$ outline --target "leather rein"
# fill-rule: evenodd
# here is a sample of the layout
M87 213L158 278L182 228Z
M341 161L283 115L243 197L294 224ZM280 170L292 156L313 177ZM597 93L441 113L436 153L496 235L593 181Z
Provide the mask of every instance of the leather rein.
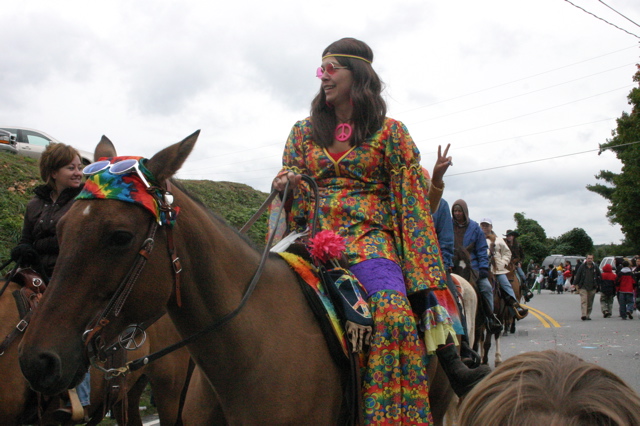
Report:
M194 341L203 335L216 329L227 323L239 314L253 292L260 278L265 266L274 237L274 232L270 237L262 254L259 265L242 298L237 307L233 310L194 334L178 342L147 356L126 363L123 367L115 368L104 368L97 362L104 362L109 355L120 349L134 350L140 347L146 339L146 334L145 330L162 316L164 312L148 321L141 324L133 324L126 328L124 332L120 334L117 341L108 347L100 336L102 329L109 324L111 315L117 318L151 254L154 244L154 239L158 226L158 221L152 220L147 237L141 247L131 268L119 285L115 293L103 311L92 321L93 325L82 334L87 356L92 366L104 373L107 380L133 372L162 357L181 348ZM181 308L180 285L180 274L182 270L173 241L172 228L167 226L167 240L168 250L171 255L175 278L175 292L177 305ZM166 180L167 188L162 197L157 195L158 187L148 188L148 192L154 196L160 205L160 209L175 217L175 209L172 205L173 197L170 191L170 183ZM274 189L269 197L260 208L261 210L250 219L250 223L242 228L241 232L245 232L279 192ZM286 201L289 185L288 181L282 196L282 207ZM277 220L281 217L283 207L278 211Z

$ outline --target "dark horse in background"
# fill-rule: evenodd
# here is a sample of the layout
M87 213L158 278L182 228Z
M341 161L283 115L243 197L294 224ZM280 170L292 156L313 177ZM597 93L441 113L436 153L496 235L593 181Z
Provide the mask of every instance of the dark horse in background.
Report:
M502 361L499 338L503 332L491 333L486 326L487 309L483 300L483 295L479 292L475 281L477 277L471 266L471 257L470 253L473 249L473 245L466 247L459 247L454 250L454 265L453 272L467 279L472 285L477 294L478 302L478 308L476 312L475 325L475 335L473 341L473 350L479 352L483 364L488 364L488 357L492 344L491 340L492 336L496 343L495 366L499 365ZM489 278L494 288L494 312L504 325L504 318L507 314L507 306L499 295L499 291L495 289L495 284L491 273Z
M123 379L119 378L105 381L105 374L91 367L91 402L88 413L91 420L88 424L98 424L110 409L119 424L142 425L139 409L140 398L146 386L150 382L155 395L160 421L173 425L179 417L181 395L186 384L189 359L188 352L184 349L160 361L155 365L150 365ZM24 424L59 424L52 417L53 411L66 403L58 395L44 397L31 390L20 369L18 358L18 348L22 335L18 334L0 356L0 425L9 426ZM14 330L21 322L22 316L18 306L20 296L24 291L24 283L9 282L4 293L0 294L0 342ZM165 316L147 330L148 339L141 347L133 351L125 353L122 363L134 358L138 358L178 340L178 334L168 317ZM6 281L0 281L0 288L4 287ZM117 389L112 389L111 384L118 385Z
M144 209L134 204L115 200L77 200L57 226L61 249L50 288L45 294L20 346L20 362L22 370L32 387L45 394L54 394L79 383L90 362L86 345L99 348L95 339L97 332L100 341L110 344L131 324L140 324L167 311L182 337L187 338L207 328L207 332L188 343L189 351L218 398L228 424L343 424L347 414L343 386L345 372L332 358L319 324L300 289L297 276L280 256L270 254L263 264L261 254L245 238L191 197L170 179L181 167L193 148L198 136L197 132L182 141L159 152L144 164L153 177L152 184L162 195L155 198L163 210L171 211L173 203L180 208L174 227L154 226L157 220ZM148 263L139 272L118 315L108 315L108 322L97 331L91 321L102 314L143 250ZM453 393L439 368L440 374L431 375L430 400L448 394L432 405L434 417L439 409L444 413ZM95 158L116 156L115 147L104 137L96 149ZM180 257L181 270L179 286L176 281L175 255ZM92 329L93 338L83 342L84 331ZM187 422L190 413L185 411L182 418ZM155 250L147 250L150 238ZM260 275L256 274L262 263L264 267Z

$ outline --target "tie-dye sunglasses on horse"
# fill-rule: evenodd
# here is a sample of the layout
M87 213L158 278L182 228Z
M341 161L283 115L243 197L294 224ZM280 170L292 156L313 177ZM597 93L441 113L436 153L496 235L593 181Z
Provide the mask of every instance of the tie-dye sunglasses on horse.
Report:
M90 164L83 169L83 173L87 176L87 180L82 191L76 198L77 200L88 199L112 199L139 204L154 215L160 225L173 226L180 207L160 209L160 203L164 203L165 207L173 205L173 196L167 191L158 186L152 174L145 166L146 159L142 157L114 157ZM153 187L149 182L154 183Z
M140 159L123 159L123 160L113 163L109 160L102 160L91 164L83 168L83 174L87 176L93 175L109 168L110 173L117 175L126 174L135 171L147 188L151 187L140 168Z

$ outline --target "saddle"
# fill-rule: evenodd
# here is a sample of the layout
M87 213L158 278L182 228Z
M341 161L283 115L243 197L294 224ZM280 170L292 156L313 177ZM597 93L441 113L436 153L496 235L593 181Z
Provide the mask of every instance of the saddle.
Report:
M362 417L360 371L362 352L370 337L373 323L367 302L360 296L364 291L358 281L341 268L323 271L323 267L317 268L300 256L289 252L280 252L279 254L289 265L296 274L302 291L310 307L317 319L327 342L330 353L335 362L349 375L344 385L345 395L344 401L348 414L345 424L351 425L364 424ZM370 320L371 326L356 323L367 324ZM353 329L355 323L357 329Z

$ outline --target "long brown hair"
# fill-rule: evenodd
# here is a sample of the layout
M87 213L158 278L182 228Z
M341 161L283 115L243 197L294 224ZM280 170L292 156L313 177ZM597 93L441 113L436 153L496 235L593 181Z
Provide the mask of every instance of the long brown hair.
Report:
M359 59L339 56L335 59L343 66L347 66L352 73L353 81L351 92L351 100L353 104L353 134L352 145L358 145L376 132L382 127L386 114L386 104L381 94L384 85L370 63ZM321 146L327 147L332 144L337 123L337 119L332 106L327 104L324 92L321 88L311 104L311 119L313 126L313 140ZM373 63L373 52L367 44L354 38L343 38L329 45L323 52L322 56L329 54L345 54L361 57Z
M509 358L478 384L466 397L461 405L460 426L483 425L516 425L523 426L546 425L555 426L640 425L640 396L619 377L601 366L587 362L572 354L553 350L537 352L528 352Z

